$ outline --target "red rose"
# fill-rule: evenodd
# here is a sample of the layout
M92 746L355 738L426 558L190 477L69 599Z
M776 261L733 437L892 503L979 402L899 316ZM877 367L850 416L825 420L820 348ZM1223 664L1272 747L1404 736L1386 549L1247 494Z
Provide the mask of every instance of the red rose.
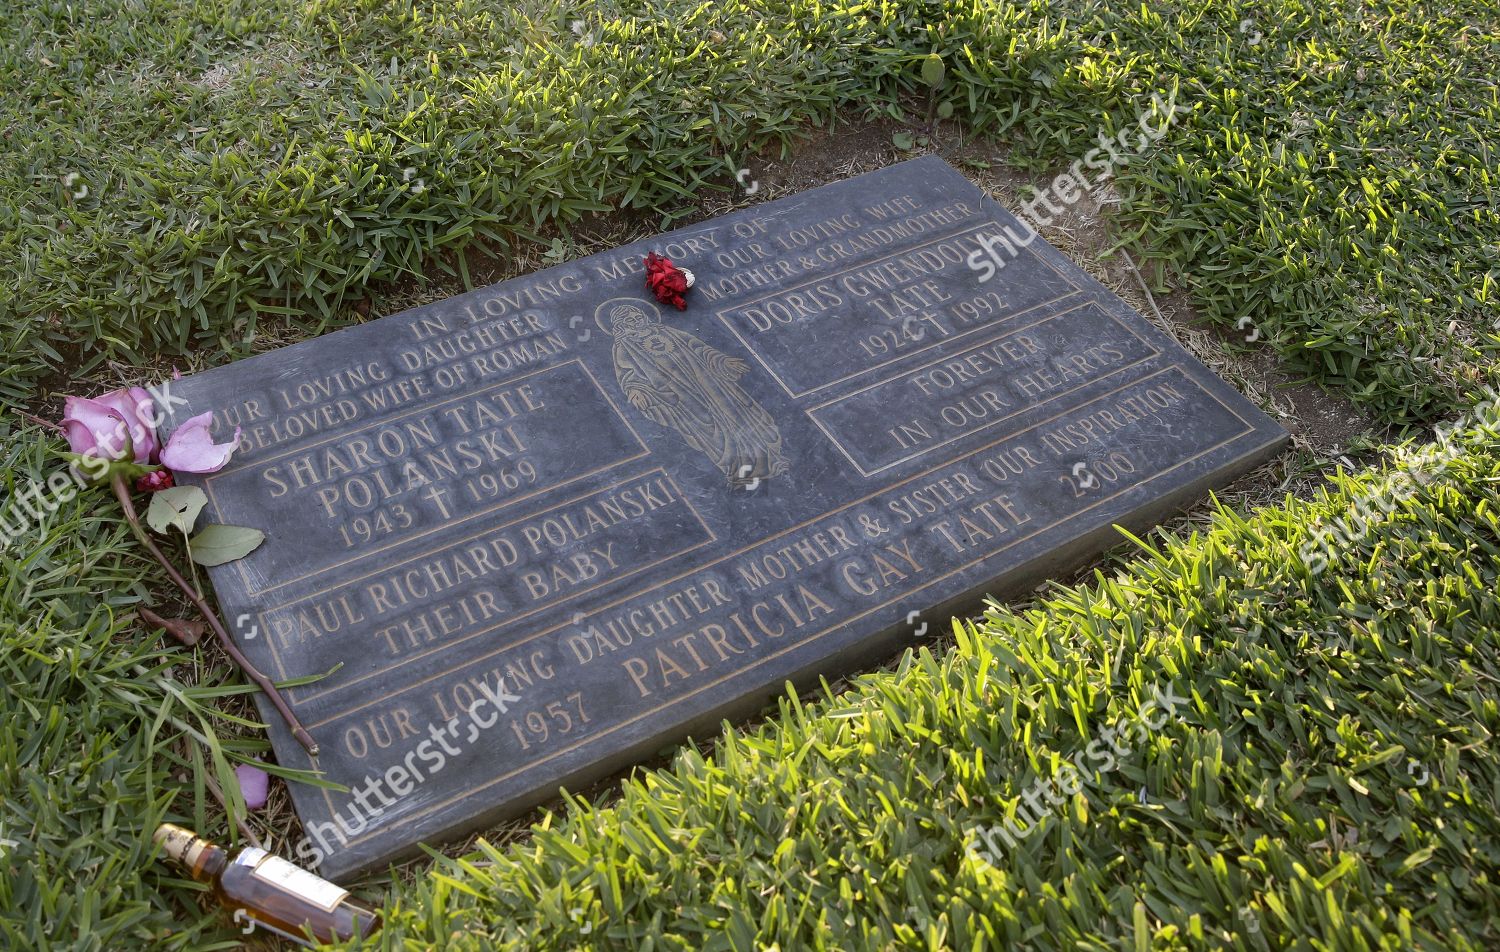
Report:
M689 287L688 275L666 258L651 251L646 257L645 261L647 286L661 303L671 305L683 311L686 306L683 296Z

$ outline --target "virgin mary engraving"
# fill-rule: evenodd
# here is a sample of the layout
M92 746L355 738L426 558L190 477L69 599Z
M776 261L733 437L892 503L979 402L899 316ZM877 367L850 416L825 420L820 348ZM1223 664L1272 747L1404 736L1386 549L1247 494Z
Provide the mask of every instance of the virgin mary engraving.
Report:
M707 456L733 485L784 474L789 466L782 452L781 435L772 417L736 383L749 369L745 361L723 354L687 332L662 323L656 305L631 298L617 298L600 305L595 314L596 323L614 339L612 355L617 381L629 403L653 422L676 431L690 446Z

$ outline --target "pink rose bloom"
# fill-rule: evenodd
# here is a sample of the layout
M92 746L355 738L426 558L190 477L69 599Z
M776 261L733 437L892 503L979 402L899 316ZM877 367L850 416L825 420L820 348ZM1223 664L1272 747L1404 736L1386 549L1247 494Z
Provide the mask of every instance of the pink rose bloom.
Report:
M66 397L62 426L73 453L96 456L108 460L125 459L130 452L135 463L150 464L157 449L156 435L150 421L155 418L153 400L144 388L133 387L109 392L95 398Z

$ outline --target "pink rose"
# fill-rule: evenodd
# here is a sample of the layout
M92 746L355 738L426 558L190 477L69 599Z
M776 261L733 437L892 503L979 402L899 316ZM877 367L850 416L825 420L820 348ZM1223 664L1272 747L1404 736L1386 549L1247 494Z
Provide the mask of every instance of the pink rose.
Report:
M62 424L72 451L79 454L92 455L105 460L121 460L129 458L138 463L150 463L157 449L155 431L150 422L155 418L154 405L149 393L142 388L133 387L109 392L95 398L66 397Z

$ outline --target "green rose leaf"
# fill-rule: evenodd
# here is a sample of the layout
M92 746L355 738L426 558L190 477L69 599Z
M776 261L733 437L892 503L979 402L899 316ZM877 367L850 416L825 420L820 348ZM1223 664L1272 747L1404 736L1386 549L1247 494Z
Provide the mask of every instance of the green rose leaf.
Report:
M264 539L264 533L254 528L215 524L207 527L191 539L189 544L192 560L198 564L212 567L242 558L259 546Z
M922 80L930 89L936 89L943 81L945 73L945 67L941 56L936 53L931 53L924 59L921 71Z
M158 533L165 533L169 527L176 527L185 534L190 532L199 514L208 500L201 488L190 486L180 486L161 490L153 494L146 516L146 520L151 529Z

